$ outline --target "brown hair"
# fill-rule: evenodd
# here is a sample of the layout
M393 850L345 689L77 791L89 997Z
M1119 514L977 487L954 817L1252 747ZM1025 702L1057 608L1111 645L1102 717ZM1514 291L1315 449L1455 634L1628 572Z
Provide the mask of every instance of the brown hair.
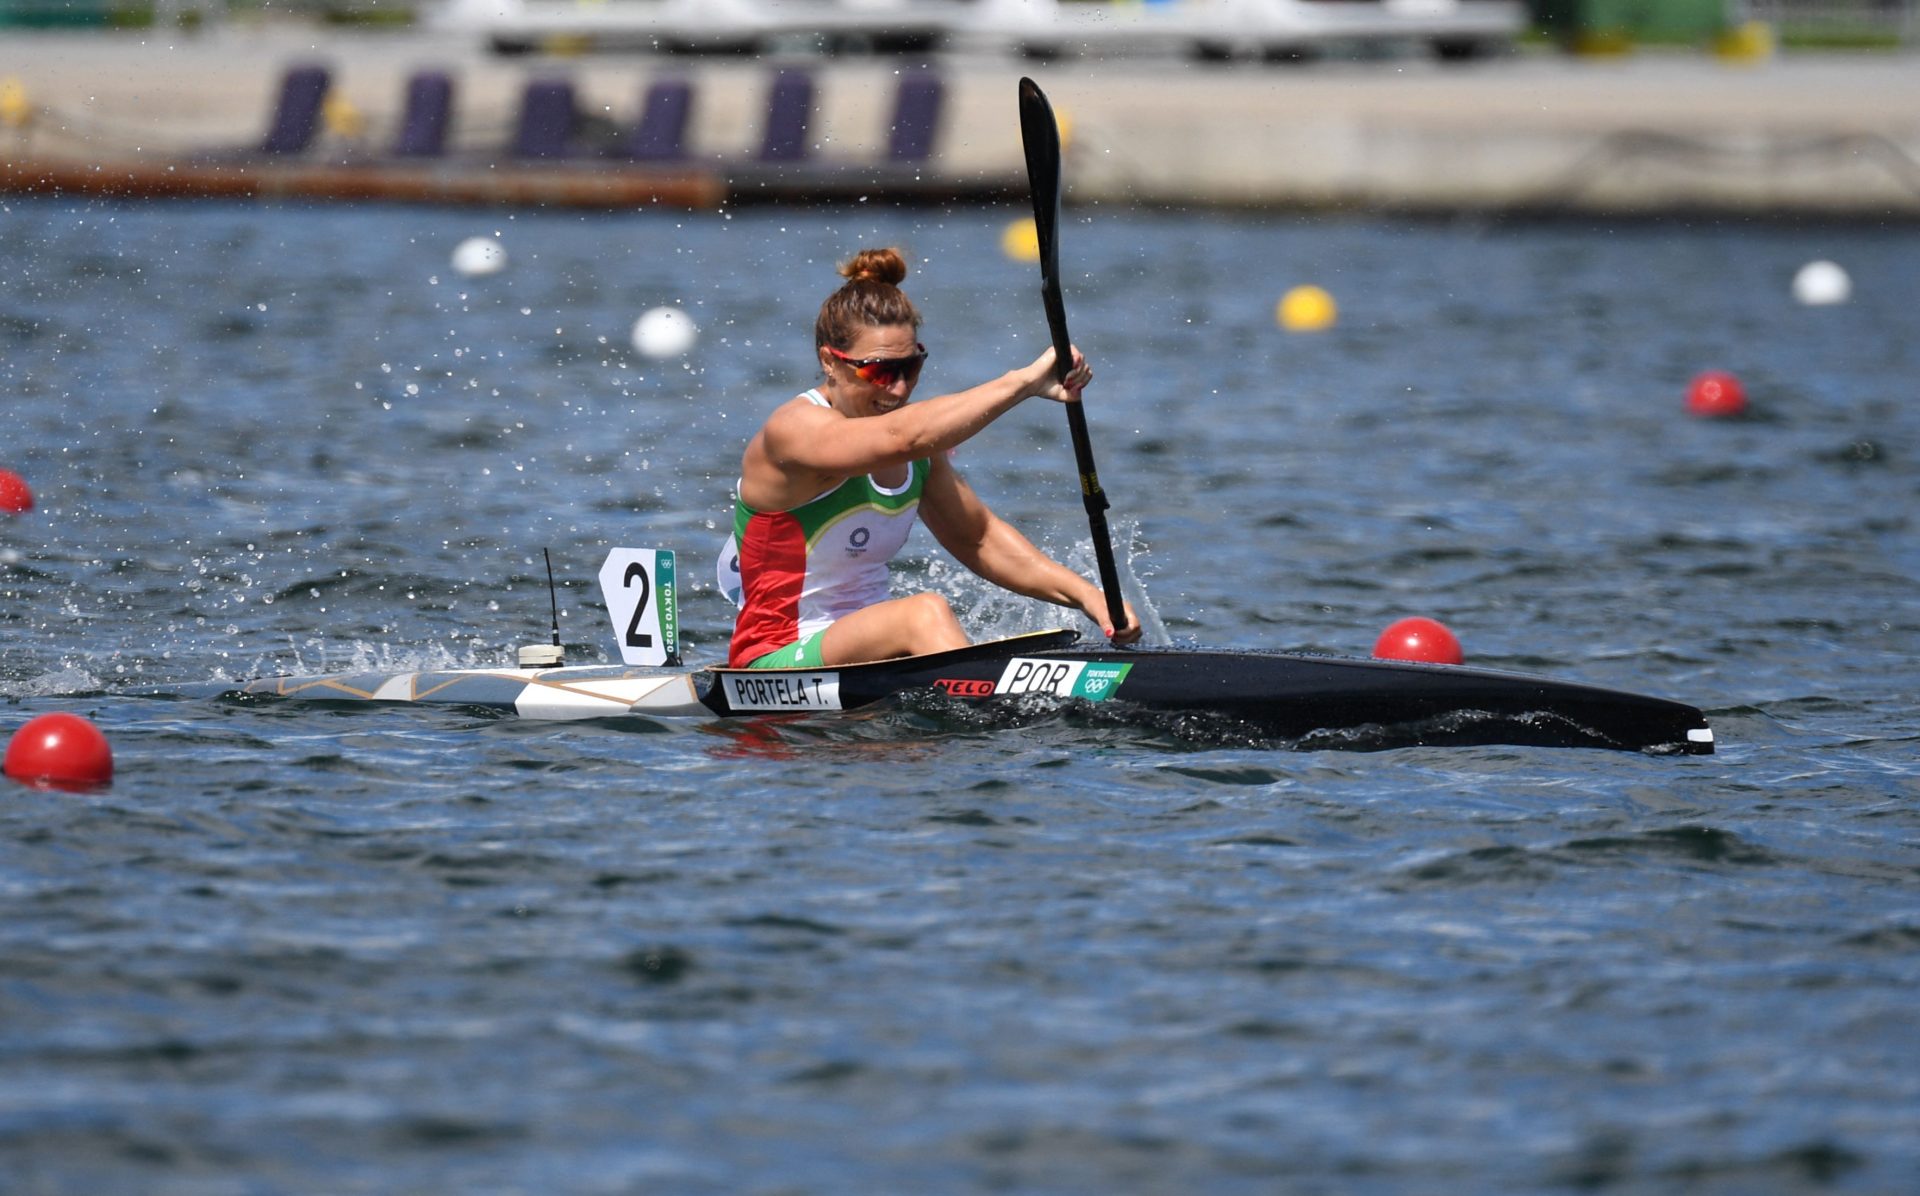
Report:
M906 260L898 248L863 249L837 269L848 280L822 303L815 325L815 345L846 349L864 328L909 324L917 330L921 323L921 315L899 287L907 273Z

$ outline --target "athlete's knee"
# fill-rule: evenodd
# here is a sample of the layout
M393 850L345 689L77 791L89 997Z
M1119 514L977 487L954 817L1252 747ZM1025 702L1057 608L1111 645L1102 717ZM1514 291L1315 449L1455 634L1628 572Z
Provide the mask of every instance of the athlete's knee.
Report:
M912 596L908 600L918 619L942 622L953 618L951 607L945 596L936 592L923 592Z
M958 622L946 597L936 592L923 592L905 600L911 613L911 620L916 632L916 639L923 643L946 643L959 634Z

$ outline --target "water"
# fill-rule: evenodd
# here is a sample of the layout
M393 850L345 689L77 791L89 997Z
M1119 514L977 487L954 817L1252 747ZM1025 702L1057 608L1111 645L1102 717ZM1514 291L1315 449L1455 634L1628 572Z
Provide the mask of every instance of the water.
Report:
M545 633L544 546L553 550L572 659L609 658L592 577L611 544L681 549L691 656L721 652L728 612L706 578L741 446L768 407L806 385L810 322L836 259L862 243L906 243L932 354L925 390L966 384L1028 360L1045 342L1032 270L998 253L1007 211L588 215L17 202L0 212L0 463L32 481L40 508L0 525L0 725L59 708L93 716L116 745L113 787L85 795L0 786L0 1152L9 1191L274 1192L1909 1192L1920 1169L1920 824L1915 744L1919 340L1907 296L1920 256L1911 232L1730 225L1475 226L1069 212L1069 312L1099 371L1088 409L1125 556L1174 641L1363 654L1393 617L1421 612L1452 625L1472 660L1682 698L1709 710L1722 750L1708 759L1508 748L1351 752L1247 750L1050 718L999 731L936 724L910 712L775 726L530 725L459 710L337 710L139 694L271 672L498 663ZM1060 411L1030 403L961 450L960 465L990 504L1053 552L1091 566ZM982 636L1059 621L930 561L919 539L910 580L943 587ZM686 362L646 362L627 345L635 317L681 303L705 330ZM1754 414L1736 422L1684 417L1687 379L1714 366L1744 378ZM1315 338L1280 334L1272 304L1300 281L1331 290L1342 321ZM1817 256L1848 266L1856 300L1832 310L1793 305L1791 274ZM460 239L498 230L513 261L498 277L462 279L447 262Z

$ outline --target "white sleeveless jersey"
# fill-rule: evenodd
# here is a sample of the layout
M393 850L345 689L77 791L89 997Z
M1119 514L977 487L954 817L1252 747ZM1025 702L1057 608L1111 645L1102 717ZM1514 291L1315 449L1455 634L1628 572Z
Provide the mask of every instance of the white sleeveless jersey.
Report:
M735 531L729 546L737 556L741 605L728 659L735 668L823 629L846 615L890 598L889 564L911 534L929 467L927 460L909 462L907 478L897 487L885 487L869 476L851 477L827 492L787 511L761 512L749 507L735 495ZM824 397L812 389L802 396L821 406L829 405ZM726 591L726 561L723 554L722 588Z

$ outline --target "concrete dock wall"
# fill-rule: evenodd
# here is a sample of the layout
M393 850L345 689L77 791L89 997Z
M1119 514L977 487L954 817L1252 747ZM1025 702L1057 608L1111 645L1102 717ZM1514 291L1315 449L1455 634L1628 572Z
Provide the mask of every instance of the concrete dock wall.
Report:
M1699 210L1875 219L1920 217L1920 58L1905 54L1791 55L1735 66L1696 52L1651 53L1595 62L1544 52L1461 66L1416 59L1287 67L1244 65L1210 68L1156 59L1038 65L980 56L939 61L948 95L928 176L958 181L1017 178L1021 166L1013 83L1024 72L1039 78L1069 122L1070 199L1107 202L1396 210L1660 212ZM616 128L636 120L645 84L666 73L691 78L697 92L689 137L694 163L721 171L753 151L774 62L654 57L500 58L450 35L326 33L304 28L228 29L201 35L19 33L0 34L0 80L13 80L32 108L28 124L0 124L0 156L11 163L166 164L260 143L285 69L299 62L328 65L335 95L360 121L358 136L326 133L309 157L376 158L391 140L409 75L425 67L448 71L457 87L452 156L479 165L500 154L530 78L569 78L585 114ZM812 132L815 159L856 167L880 156L901 64L880 58L808 62L819 83Z

